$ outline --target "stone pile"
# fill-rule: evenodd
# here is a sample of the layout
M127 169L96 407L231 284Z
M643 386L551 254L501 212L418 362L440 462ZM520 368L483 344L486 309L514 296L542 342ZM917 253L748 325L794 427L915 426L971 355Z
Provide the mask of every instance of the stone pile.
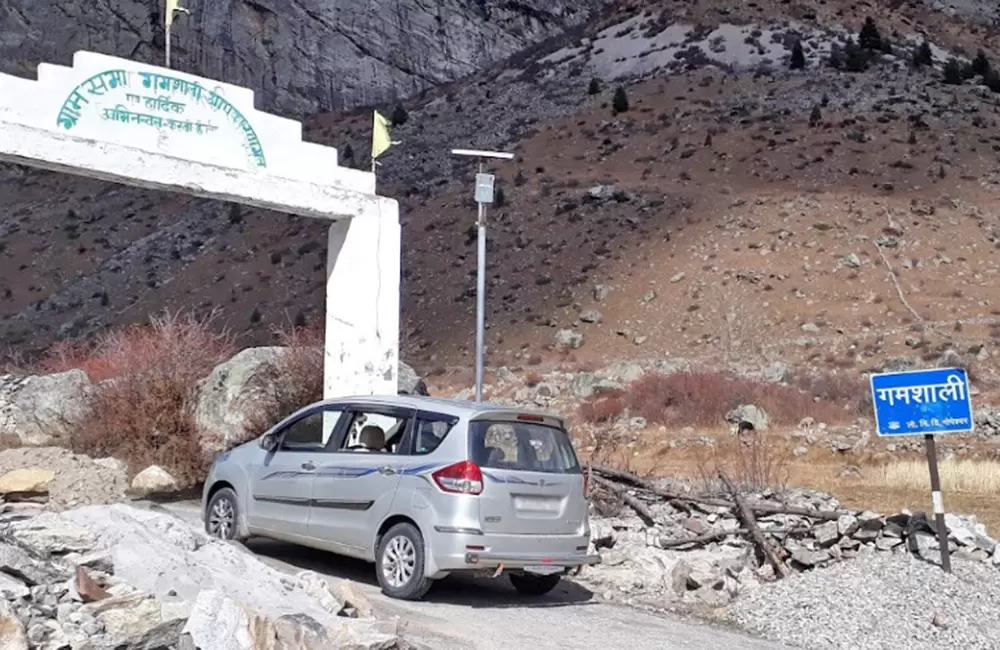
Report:
M640 603L668 605L672 602L723 607L746 587L794 573L823 567L871 553L910 555L931 562L940 562L940 552L934 520L923 513L903 512L888 516L869 511L842 510L837 500L827 493L797 489L780 494L765 492L742 496L768 549L764 550L734 501L726 496L701 497L657 484L643 488L641 480L614 482L611 491L595 494L595 500L618 500L618 516L593 518L593 547L605 555L603 564L587 572L584 578L609 597L617 596ZM945 515L952 558L1000 567L1000 548L974 516ZM607 485L609 479L596 471L597 485Z
M313 650L339 648L386 650L411 647L399 637L396 622L373 619L371 605L348 582L330 583L309 572L294 576L270 568L240 546L213 539L168 515L119 504L110 506L88 506L59 513L33 514L5 509L0 516L0 648L7 650Z

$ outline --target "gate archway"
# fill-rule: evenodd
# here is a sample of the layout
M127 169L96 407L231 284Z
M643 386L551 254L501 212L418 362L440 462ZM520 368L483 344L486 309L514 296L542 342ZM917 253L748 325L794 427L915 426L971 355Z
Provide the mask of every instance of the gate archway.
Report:
M0 161L130 185L243 204L330 221L327 264L324 369L324 397L366 394L396 394L398 378L401 235L397 201L376 195L374 173L339 167L337 149L302 141L302 123L254 109L254 91L226 83L116 57L83 51L75 53L71 67L40 63L36 80L0 74Z

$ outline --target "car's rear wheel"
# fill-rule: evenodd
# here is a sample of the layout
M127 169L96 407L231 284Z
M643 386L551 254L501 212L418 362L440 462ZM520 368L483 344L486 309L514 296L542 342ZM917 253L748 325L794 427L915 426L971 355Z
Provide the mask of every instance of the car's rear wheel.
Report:
M210 536L225 540L241 540L239 533L239 508L236 494L231 488L221 488L211 496L205 514L205 529Z
M539 575L527 573L509 573L508 576L511 583L520 594L534 596L540 596L548 593L554 589L559 583L561 579L561 575Z
M399 523L390 528L380 540L376 560L376 571L378 581L383 593L390 597L405 600L418 600L424 596L432 585L432 581L425 576L425 548L421 533L416 527L408 523Z

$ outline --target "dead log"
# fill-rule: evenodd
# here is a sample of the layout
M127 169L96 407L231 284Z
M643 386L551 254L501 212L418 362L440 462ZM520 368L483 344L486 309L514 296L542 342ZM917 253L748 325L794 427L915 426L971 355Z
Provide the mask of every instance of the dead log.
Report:
M751 509L743 497L724 473L720 473L719 477L736 503L738 516L748 531L751 539L757 549L772 566L779 577L784 578L790 575L791 571L777 555L776 551L764 537Z
M660 541L659 546L664 549L682 547L690 544L697 545L704 544L722 539L731 536L741 536L749 534L751 532L747 527L728 531L717 531L688 539L672 540L665 542ZM761 532L769 534L774 534L778 533L783 534L807 533L812 529L804 527L797 527L795 528L778 528L770 529Z
M737 507L737 503L725 499L688 495L672 492L658 488L648 481L628 472L599 466L592 466L592 472L612 480L630 484L636 488L646 491L670 502L674 505L678 502L733 509ZM800 516L821 520L836 520L847 514L854 514L847 511L822 511L751 501L745 503L753 513L766 515L773 514L782 514Z
M615 483L599 475L593 477L596 484L600 485L610 490L620 497L643 521L648 526L653 526L657 525L656 518L646 505L628 493L628 488Z

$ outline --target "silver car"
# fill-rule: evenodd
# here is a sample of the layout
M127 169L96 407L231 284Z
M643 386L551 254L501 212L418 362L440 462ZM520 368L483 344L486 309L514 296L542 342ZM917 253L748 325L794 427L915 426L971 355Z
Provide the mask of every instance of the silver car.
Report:
M456 571L490 570L494 576L505 572L513 586L522 594L541 595L553 589L568 570L600 562L600 555L588 553L590 535L586 479L560 417L496 405L412 396L337 398L316 403L293 413L257 439L218 456L203 489L203 514L208 534L229 540L258 536L282 540L374 562L381 590L391 598L420 599L434 582Z

